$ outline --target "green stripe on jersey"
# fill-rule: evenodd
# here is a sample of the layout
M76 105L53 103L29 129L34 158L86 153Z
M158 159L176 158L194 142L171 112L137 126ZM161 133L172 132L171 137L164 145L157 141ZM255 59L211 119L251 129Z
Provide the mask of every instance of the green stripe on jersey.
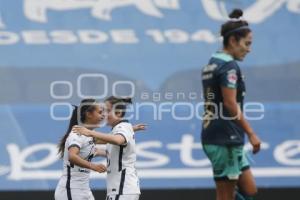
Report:
M234 60L232 56L223 52L217 52L212 55L213 58L217 58L222 60L226 62L228 62Z

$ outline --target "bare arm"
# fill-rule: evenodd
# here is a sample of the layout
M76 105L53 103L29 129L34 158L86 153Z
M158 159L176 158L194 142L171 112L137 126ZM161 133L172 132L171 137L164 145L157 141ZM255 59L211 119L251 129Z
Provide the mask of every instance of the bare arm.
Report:
M131 126L133 127L133 131L136 132L146 130L147 124L138 124Z
M98 138L95 138L95 143L98 144L106 144L108 143Z
M80 167L89 169L102 173L106 171L106 167L104 165L100 164L94 164L83 159L78 155L80 150L78 147L70 147L68 151L69 161L74 164Z
M109 143L113 144L120 145L124 144L126 141L124 141L117 135L119 137L115 138L106 138L106 140L103 139L103 134L106 136L109 134L100 133L102 132L98 132L96 133L102 134L100 137L99 135L89 132L91 131L83 127L79 126L74 126L72 130L73 131L89 137L93 137L95 139L95 143L98 144L105 144ZM146 130L147 124L137 124L133 126L134 133L135 132ZM122 136L121 136L121 137L125 138Z
M230 114L237 122L243 129L246 133L252 146L253 146L253 153L257 153L260 149L260 144L261 144L260 140L257 136L253 130L250 125L244 117L244 116L236 100L236 89L226 88L228 87L221 87L224 105L224 106L229 112Z
M82 134L86 136L95 138L100 140L105 143L108 143L116 145L121 145L125 144L126 140L125 139L122 135L118 134L114 135L108 134L103 133L94 131L81 126L74 126L72 130L73 131Z
M91 131L90 135L95 138L97 138L107 143L113 144L116 145L121 145L125 144L126 140L125 139L122 135L118 134L114 135L101 133L102 132Z

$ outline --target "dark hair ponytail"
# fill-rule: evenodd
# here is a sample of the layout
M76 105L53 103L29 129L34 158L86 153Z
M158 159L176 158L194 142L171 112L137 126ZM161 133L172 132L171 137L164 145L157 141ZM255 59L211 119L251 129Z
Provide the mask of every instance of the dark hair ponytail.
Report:
M122 98L121 101L128 104L132 104L132 98L128 97L129 98Z
M234 9L229 15L230 20L225 23L221 26L221 36L223 36L223 43L224 47L227 47L229 43L229 39L232 35L238 42L241 38L246 37L246 36L251 30L248 25L248 23L246 20L242 19L243 13L244 12L240 9Z
M61 139L58 145L58 153L60 156L61 159L64 155L64 151L65 145L66 140L69 135L71 131L73 126L78 125L78 106L72 105L74 106L74 110L73 110L71 118L69 124L68 128L65 134Z
M106 101L111 103L113 107L116 111L117 112L121 112L121 117L124 117L126 113L127 104L132 104L132 98L129 97L125 98L120 98L113 96L111 96L104 101Z
M86 113L88 112L92 112L95 108L96 107L92 104L96 103L96 100L94 99L84 99L83 101L82 99L80 106L73 105L74 107L67 131L61 139L58 145L58 153L60 156L61 159L64 155L65 143L69 135L72 130L72 127L79 124L78 122L80 118L80 122L85 122L86 118ZM80 114L80 116L77 115Z

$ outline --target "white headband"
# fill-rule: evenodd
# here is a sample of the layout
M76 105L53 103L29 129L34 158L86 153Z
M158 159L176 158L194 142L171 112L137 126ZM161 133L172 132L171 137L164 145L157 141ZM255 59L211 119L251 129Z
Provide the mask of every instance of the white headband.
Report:
M233 22L245 21L245 20L242 16L238 18L229 18L228 21Z

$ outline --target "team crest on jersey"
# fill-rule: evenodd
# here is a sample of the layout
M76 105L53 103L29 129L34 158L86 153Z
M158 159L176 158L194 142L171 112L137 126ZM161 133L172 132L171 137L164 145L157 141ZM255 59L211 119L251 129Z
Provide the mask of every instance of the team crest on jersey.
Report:
M230 84L236 84L238 78L237 75L236 70L231 70L227 72L227 79Z

